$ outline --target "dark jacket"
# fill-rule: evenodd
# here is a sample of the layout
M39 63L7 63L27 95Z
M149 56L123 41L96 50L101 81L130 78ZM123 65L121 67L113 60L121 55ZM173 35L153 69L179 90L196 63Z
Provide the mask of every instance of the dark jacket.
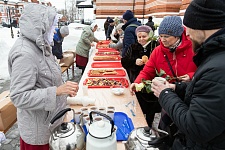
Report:
M137 37L135 33L136 28L142 24L138 22L136 18L131 18L133 19L130 19L127 23L122 26L122 30L124 31L123 48L122 53L122 57L124 56L127 50L130 45L135 43L137 41Z
M111 40L111 36L110 36L114 28L114 24L113 26L109 25L108 28L107 32L106 37L107 38L110 40Z
M144 49L142 45L137 42L131 45L128 49L125 55L121 60L122 66L126 69L130 71L129 73L130 77L130 82L133 83L136 78L142 69L143 69L144 65L140 66L136 65L136 59L138 58L142 59L142 56L146 55L149 58L150 55L153 50L157 45L157 42L153 41L148 44L145 49Z
M154 33L155 29L154 22L153 21L148 21L145 25L149 26L149 28L150 26L153 31Z
M105 36L107 36L107 34L109 23L107 19L104 23Z
M224 68L225 60L225 29L222 29L210 37L203 44L198 50L198 54L194 57L194 61L198 67L197 71L194 75L192 80L186 89L184 83L178 83L176 87L176 93L179 93L179 97L172 91L170 89L166 89L162 91L159 97L159 101L161 105L165 110L178 127L180 132L185 136L183 142L177 137L173 145L173 150L179 150L183 148L181 147L186 147L187 149L204 150L208 149L219 150L225 149L225 81L225 66ZM183 98L182 95L186 95Z
M54 46L52 46L52 50L53 56L54 54L57 58L58 59L62 59L63 57L62 47L62 43L64 38L63 39L60 33L60 30L58 29L56 29L56 34L55 32L53 40L54 42Z

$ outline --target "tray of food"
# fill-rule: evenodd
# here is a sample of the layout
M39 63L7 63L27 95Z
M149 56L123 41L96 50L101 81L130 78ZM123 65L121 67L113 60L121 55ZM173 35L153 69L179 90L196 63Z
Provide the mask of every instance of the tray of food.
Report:
M88 76L91 77L116 77L121 76L119 77L124 76L126 75L126 74L124 70L122 69L91 69L90 71L89 69Z
M111 42L108 40L101 40L97 43L104 44L109 44Z
M113 48L98 48L98 52L117 52L119 51Z
M88 88L109 88L114 85L121 85L127 88L129 85L128 80L125 78L86 78L83 83L83 84L88 86Z
M122 66L121 62L93 62L91 65L92 68L122 68Z
M96 52L95 55L103 56L106 55L119 55L121 53L118 51L110 51L112 52L108 51L99 51L101 52Z
M118 55L113 55L109 56L94 56L93 59L95 61L117 61L121 60L121 57Z
M108 48L109 46L110 41L101 41L97 43L96 48Z

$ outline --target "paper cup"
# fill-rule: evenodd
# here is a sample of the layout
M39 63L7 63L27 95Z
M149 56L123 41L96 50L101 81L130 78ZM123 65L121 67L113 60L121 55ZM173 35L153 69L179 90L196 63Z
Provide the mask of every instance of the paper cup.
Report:
M80 110L81 110L83 114L88 114L89 112L88 113L88 108L86 107L81 107Z
M96 116L94 117L93 118L93 122L99 121L103 120L103 117L101 116Z
M98 107L94 106L90 107L89 109L90 113L92 111L98 111Z
M115 111L115 107L113 106L109 106L108 105L107 110L111 110Z
M163 83L164 85L166 81L166 79L165 78L159 77L157 77L153 78Z
M75 110L75 123L79 123L80 121L80 116L82 112L79 110Z
M115 114L114 110L107 110L106 114L110 117L112 118L113 121L114 119L114 112Z
M87 114L83 114L83 122L84 124L88 121L87 120L86 118L90 116Z
M84 119L84 124L89 123L90 123L90 119L89 116L85 116Z
M98 111L99 109L99 112L106 114L106 108L104 107L99 107Z

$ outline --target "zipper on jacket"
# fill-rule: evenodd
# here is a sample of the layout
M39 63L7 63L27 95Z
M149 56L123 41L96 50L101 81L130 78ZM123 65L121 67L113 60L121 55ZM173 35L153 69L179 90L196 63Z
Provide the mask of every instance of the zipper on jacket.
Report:
M177 64L176 53L175 55L176 52L177 51L173 52L173 59L175 62L175 72L177 77L178 77L177 68Z

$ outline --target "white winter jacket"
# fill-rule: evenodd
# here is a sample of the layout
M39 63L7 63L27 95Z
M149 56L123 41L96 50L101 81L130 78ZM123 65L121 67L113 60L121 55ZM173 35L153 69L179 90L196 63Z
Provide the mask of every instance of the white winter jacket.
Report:
M56 88L63 83L61 76L61 70L54 57L51 50L51 46L45 42L44 38L48 30L51 30L52 23L56 15L56 12L54 8L38 4L27 4L20 19L20 30L21 36L17 40L9 53L8 64L9 71L11 79L10 94L11 99L17 109L17 118L20 135L25 142L32 145L43 145L49 143L50 132L48 128L51 119L60 111L66 107L66 95L62 96L56 96ZM63 121L61 117L51 128L52 129Z

